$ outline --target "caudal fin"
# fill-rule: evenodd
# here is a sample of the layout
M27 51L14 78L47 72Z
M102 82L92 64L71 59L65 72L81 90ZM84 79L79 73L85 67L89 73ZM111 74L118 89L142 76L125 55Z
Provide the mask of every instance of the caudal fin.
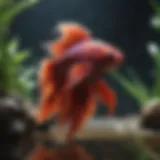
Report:
M84 124L85 122L86 121L95 114L96 108L96 103L93 97L91 96L89 96L86 101L86 103L82 106L81 106L77 104L78 105L73 107L75 108L72 110L72 114L69 116L71 116L70 119L70 129L67 136L68 140L72 140L77 132Z

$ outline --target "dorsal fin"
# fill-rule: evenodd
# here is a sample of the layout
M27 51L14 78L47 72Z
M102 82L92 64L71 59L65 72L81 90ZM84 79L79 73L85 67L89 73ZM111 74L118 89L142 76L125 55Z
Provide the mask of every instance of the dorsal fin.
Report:
M83 26L77 23L71 22L67 22L69 23L61 23L57 25L56 30L60 33L60 37L58 38L49 45L49 49L52 55L53 54L55 57L63 55L67 49L73 46L73 45L78 43L84 40L90 39L91 38L91 34L89 30Z

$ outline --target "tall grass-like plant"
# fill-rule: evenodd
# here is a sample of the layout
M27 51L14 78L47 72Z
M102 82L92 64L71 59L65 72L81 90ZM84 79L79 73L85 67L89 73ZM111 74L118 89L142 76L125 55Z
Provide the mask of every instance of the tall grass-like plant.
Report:
M29 97L30 95L31 88L33 87L33 83L32 78L33 69L25 68L23 64L24 60L25 62L29 56L30 51L28 50L20 50L19 41L19 39L15 38L10 38L9 33L9 28L15 17L27 8L31 6L37 2L36 0L1 0L0 3L0 93L1 95L20 94L24 96L25 97Z

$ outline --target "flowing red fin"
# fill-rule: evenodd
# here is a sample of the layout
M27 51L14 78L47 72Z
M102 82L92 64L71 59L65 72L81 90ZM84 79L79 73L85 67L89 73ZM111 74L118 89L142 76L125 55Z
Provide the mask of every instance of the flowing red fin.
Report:
M88 29L81 25L77 23L65 22L67 23L60 23L56 28L56 30L60 33L60 37L56 40L49 44L49 51L56 57L62 56L68 48L72 47L75 44L87 39L90 39L91 37L90 31Z
M41 88L41 96L40 94L41 99L45 100L46 99L52 96L50 95L53 95L55 90L55 85L51 83L47 83L49 84L44 85L44 88Z
M49 150L47 148L40 145L41 146L37 146L31 154L31 160L44 160L48 158L49 154Z
M103 101L105 105L107 105L109 113L109 114L113 114L115 111L115 107L117 103L117 97L115 92L107 85L105 81L101 79L101 81L100 79L97 83L97 90L99 98Z
M61 99L59 95L59 98L58 96L53 98L56 98L54 99L45 99L41 101L40 107L37 117L37 122L40 123L41 123L47 120L52 117L57 113L59 112L60 108L60 103Z
M54 55L54 57L59 57L63 55L65 50L65 43L67 42L60 40L62 39L57 39L57 40L49 42L50 43L46 43L49 44L47 46L49 53L52 53L50 54Z
M63 125L64 123L68 121L71 108L71 99L69 91L68 93L67 91L66 95L63 96L63 104L61 104L62 107L57 118L57 122L59 125Z
M51 79L52 74L51 73L54 67L54 61L51 59L44 59L41 63L41 68L40 69L39 76L40 84L44 85L42 84L44 83Z
M94 115L95 111L95 103L91 103L90 105L82 106L80 107L84 109L79 109L79 113L75 114L72 118L70 126L71 124L71 126L70 130L67 136L69 138L67 139L72 139L76 133L82 126L85 122L87 120L92 116ZM75 108L76 110L76 107Z
M90 117L94 115L96 106L95 101L92 95L93 95L93 91L92 93L90 89L89 92L90 92L87 97L86 94L87 90L84 90L84 94L80 94L85 98L82 98L80 102L76 104L76 101L75 104L77 105L72 106L72 108L71 113L69 119L70 117L70 129L68 134L67 137L69 140L73 138L77 131L81 128L85 121L89 119Z
M46 60L43 60L41 64L41 68L39 73L39 77L40 89L42 95L46 96L50 94L50 93L54 91L54 88L55 86L53 78L54 64L53 60L49 59L44 59Z
M72 69L69 74L68 78L68 82L67 82L65 87L64 88L64 92L66 93L62 93L65 95L63 99L63 109L59 114L58 123L62 124L68 120L72 113L72 111L73 109L76 104L72 104L72 102L74 98L74 94L72 93L77 87L77 86L81 85L88 75L89 75L89 71L92 69L92 65L89 63L80 63L82 64L77 64L72 67ZM81 96L80 94L79 96ZM83 89L83 86L82 87ZM76 91L75 92L76 94ZM73 108L72 107L73 105Z
M93 64L88 62L81 62L83 63L75 64L70 71L68 76L67 85L65 86L66 90L74 88L74 86L79 85L81 82L86 80L90 74L93 68Z
M45 120L46 117L48 117L49 112L52 108L50 107L53 105L53 101L48 100L51 95L53 95L55 89L54 76L53 77L54 69L54 61L51 59L44 59L41 64L41 68L39 74L40 91L40 98L41 96L40 104L39 113L38 111L37 120L39 122ZM53 110L55 110L54 108L53 106Z

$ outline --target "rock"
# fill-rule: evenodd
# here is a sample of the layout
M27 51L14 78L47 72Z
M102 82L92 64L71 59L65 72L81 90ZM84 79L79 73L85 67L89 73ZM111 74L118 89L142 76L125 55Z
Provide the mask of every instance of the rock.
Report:
M142 115L141 124L142 128L144 128L154 131L160 131L160 99L154 99L150 101L142 107Z
M19 100L15 97L11 96L12 97L2 96L4 97L0 97L0 131L1 129L0 136L0 148L1 152L0 153L0 157L4 157L1 159L9 159L22 160L24 155L28 152L28 150L32 145L33 139L32 134L35 127L34 120L24 109L22 109L25 102L24 100Z

